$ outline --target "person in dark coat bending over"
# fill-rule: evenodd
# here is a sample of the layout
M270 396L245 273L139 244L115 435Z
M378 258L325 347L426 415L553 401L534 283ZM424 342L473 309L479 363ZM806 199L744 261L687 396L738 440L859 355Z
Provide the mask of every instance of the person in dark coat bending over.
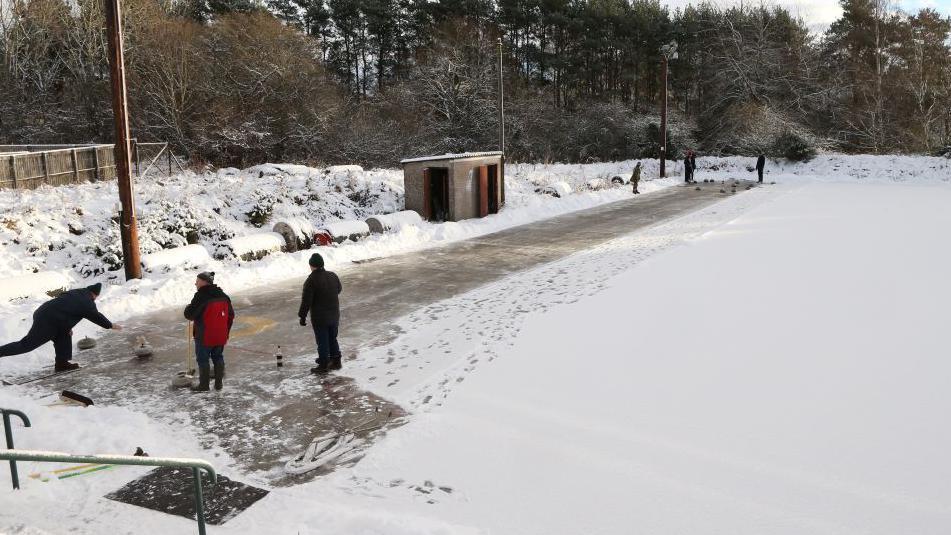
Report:
M195 353L199 372L199 384L192 389L197 392L209 392L210 371L209 360L214 366L214 390L222 390L225 371L223 351L229 337L235 314L230 298L214 283L215 272L203 272L198 274L195 282L196 292L191 302L184 310L184 317L194 322Z
M763 183L763 177L766 159L764 155L760 154L757 159L756 168L758 175L758 183Z
M78 364L72 362L72 330L82 319L86 319L105 329L122 330L121 326L113 323L97 310L95 301L101 292L101 284L97 283L82 289L70 290L40 306L33 314L33 323L26 336L19 341L0 346L0 357L23 354L32 351L49 342L53 342L55 353L55 372L67 371L79 368Z
M312 368L311 373L324 374L332 370L342 369L342 356L337 340L340 317L339 298L342 288L341 282L336 274L325 270L323 258L315 252L309 259L311 272L304 284L301 304L298 313L300 326L306 326L307 317L309 313L318 348L317 367Z

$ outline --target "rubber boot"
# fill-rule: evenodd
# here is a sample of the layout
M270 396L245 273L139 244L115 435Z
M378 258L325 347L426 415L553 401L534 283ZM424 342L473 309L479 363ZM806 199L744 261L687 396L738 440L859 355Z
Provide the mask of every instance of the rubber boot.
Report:
M191 389L194 392L209 392L210 366L206 365L199 367L199 384Z
M338 370L342 369L342 356L337 356L332 358L331 358L328 366L329 370Z
M318 366L311 368L311 373L321 375L328 373L330 370L330 359L323 361L318 361Z
M220 364L214 364L214 390L218 391L222 390L223 386L222 382L224 377L225 370L225 366L223 362Z

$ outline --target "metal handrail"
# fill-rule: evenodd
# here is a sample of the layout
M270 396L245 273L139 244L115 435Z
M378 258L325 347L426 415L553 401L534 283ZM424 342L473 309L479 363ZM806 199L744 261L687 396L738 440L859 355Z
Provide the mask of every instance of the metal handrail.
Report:
M122 455L76 455L59 452L9 449L0 451L0 460L48 462L65 462L85 464L89 463L102 464L151 466L164 467L191 468L193 473L196 510L199 530L199 535L206 535L201 477L201 470L205 471L211 479L213 484L217 484L217 473L211 464L206 461L198 459L153 457Z
M6 409L0 408L0 414L2 414L2 419L3 423L7 449L11 451L14 447L11 423L10 418L11 415L16 416L21 420L25 427L31 427L30 419L25 414L18 410ZM16 465L16 461L12 459L9 461L14 490L19 489L19 485L18 474Z

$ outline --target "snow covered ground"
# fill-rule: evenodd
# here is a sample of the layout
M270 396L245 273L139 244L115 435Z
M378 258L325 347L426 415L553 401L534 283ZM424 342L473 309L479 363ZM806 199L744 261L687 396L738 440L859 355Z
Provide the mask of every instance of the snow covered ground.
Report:
M418 381L419 389L402 392L420 411L410 424L374 449L352 472L365 491L375 493L394 480L416 485L426 480L455 489L453 494L403 492L405 503L384 501L383 507L418 512L493 533L849 533L945 533L951 522L951 432L941 422L950 408L948 342L942 327L951 293L951 252L946 248L951 190L947 185L800 184L755 191L698 215L633 236L443 305L441 319L396 353L419 347L421 359L455 360L455 368ZM672 235L692 236L684 245L644 259L652 249L668 244ZM427 410L426 395L443 403ZM445 346L455 356L446 359L439 354ZM741 204L751 209L736 218ZM449 343L426 346L440 337Z
M206 255L192 255L194 262L149 273L144 280L125 282L115 254L119 249L115 202L118 197L115 181L21 192L0 189L0 297L12 287L26 286L21 277L40 270L76 288L97 281L107 283L99 302L100 310L117 321L152 310L179 305L191 298L195 273L202 270L215 271L221 284L231 292L307 274L308 251L275 254L258 261L208 259ZM269 231L276 222L286 222L297 228L318 228L325 224L403 209L401 172L397 170L356 171L350 165L318 169L303 166L266 164L244 170L226 169L201 175L190 174L136 184L142 251L147 254L197 241L213 254L229 239ZM626 198L631 194L627 186L610 187L612 176L629 177L634 161L580 165L554 164L513 164L507 166L507 205L501 213L484 219L438 225L426 224L340 246L319 249L331 269L356 261L419 250ZM804 164L769 162L767 180L836 180L847 178L864 181L915 182L944 182L951 176L951 158L824 155ZM34 309L47 298L43 290L31 289L29 298L12 301L0 298L0 341L22 337ZM697 179L750 178L752 161L747 158L700 158ZM25 373L49 364L52 352L49 346L0 365L0 379ZM683 168L677 162L667 166L673 178L657 180L657 161L644 160L641 191L646 193L679 183ZM535 191L558 184L567 184L574 193L557 199ZM76 329L74 338L96 335L96 328L84 322Z
M938 158L829 157L824 164L784 167L769 176L780 184L738 195L716 205L437 304L400 320L405 333L391 344L366 353L345 373L413 411L408 425L393 431L354 467L297 487L279 489L214 533L917 533L944 533L951 522L951 464L946 459L951 433L940 424L949 409L947 343L941 324L951 293L946 232L951 218L951 164ZM21 533L170 533L194 529L185 520L98 499L142 471L128 467L55 483L28 482L19 493L0 486L0 532ZM25 448L128 452L141 445L153 455L203 456L226 469L231 461L219 451L201 451L194 438L125 409L45 407L50 399L33 400L20 388L1 388L0 406L21 408L35 420L33 429L16 428L17 444ZM736 175L746 162L703 161L711 178ZM116 286L113 306L120 311L133 296ZM401 380L388 388L369 379L382 373ZM23 462L21 474L39 468ZM3 465L0 482L10 477Z

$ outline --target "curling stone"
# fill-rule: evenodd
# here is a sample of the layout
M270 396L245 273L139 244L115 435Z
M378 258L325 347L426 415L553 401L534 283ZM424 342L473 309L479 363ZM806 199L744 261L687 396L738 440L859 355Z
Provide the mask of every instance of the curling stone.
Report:
M151 356L153 353L153 348L147 341L144 337L139 337L137 340L137 344L134 350L134 354L138 357L142 358Z
M172 386L178 388L190 387L193 383L194 379L194 375L189 374L187 371L179 371L173 378L172 382Z

